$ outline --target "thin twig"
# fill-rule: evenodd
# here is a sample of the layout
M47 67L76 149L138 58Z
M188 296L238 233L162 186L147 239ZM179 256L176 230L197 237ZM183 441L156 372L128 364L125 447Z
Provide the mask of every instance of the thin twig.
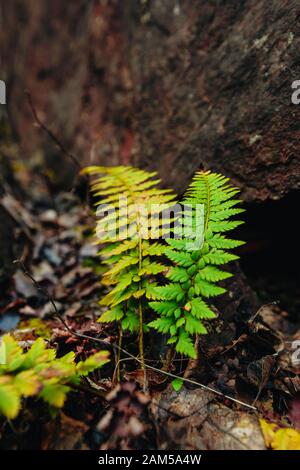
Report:
M264 308L270 306L274 305L278 305L279 301L277 300L275 301L273 301L268 303L261 306L254 315L255 316L251 317L248 323L252 323L260 313Z
M39 292L41 292L53 306L55 314L65 327L69 333L77 337L94 341L102 344L107 346L109 345L115 350L120 351L128 357L132 358L138 363L142 365L143 363L140 359L136 357L115 343L108 343L108 341L103 339L92 337L92 336L76 332L71 329L63 318L58 311L58 310L53 299L45 289L41 287L31 274L29 273L24 264L22 260L15 260L14 263L19 263L25 275L29 277ZM227 395L220 391L191 379L181 377L177 375L157 368L146 363L145 362L144 366L149 369L162 374L169 377L176 379L180 378L183 382L192 384L197 386L201 388L231 401L235 403L243 406L254 411L258 409L254 406L246 403Z
M56 145L63 154L70 159L80 172L83 168L79 160L73 153L68 150L54 133L46 126L44 122L42 122L38 115L32 99L31 95L29 91L25 91L30 108L34 118L37 124L48 136ZM76 189L76 185L80 178L86 182L87 186L89 186L89 175L79 173L76 178L70 193L74 193L75 189ZM85 200L87 206L90 207L89 193L87 190L85 196L86 202ZM93 211L89 210L89 214L94 217Z
M38 115L32 99L31 95L29 91L25 91L26 96L31 110L34 118L39 127L54 141L57 146L61 151L64 154L70 159L71 159L75 166L81 171L82 167L79 161L75 155L66 149L64 145L62 143L56 136L41 120Z

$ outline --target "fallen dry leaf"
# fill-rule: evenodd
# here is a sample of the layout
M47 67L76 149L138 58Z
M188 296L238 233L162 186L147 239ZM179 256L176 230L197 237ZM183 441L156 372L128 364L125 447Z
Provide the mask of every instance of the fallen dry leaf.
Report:
M295 430L291 428L279 428L275 423L268 423L265 419L260 419L260 423L262 431L264 436L265 442L267 447L276 450L300 450L300 433Z

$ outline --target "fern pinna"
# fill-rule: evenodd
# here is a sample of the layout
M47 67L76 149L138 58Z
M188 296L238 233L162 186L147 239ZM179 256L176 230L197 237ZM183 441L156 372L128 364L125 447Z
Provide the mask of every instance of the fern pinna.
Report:
M97 243L106 245L99 253L108 267L103 276L103 282L109 289L107 295L101 299L100 304L108 309L99 317L99 322L118 322L120 329L119 339L121 344L123 330L139 331L139 355L144 369L143 336L144 322L143 311L152 295L152 291L155 286L154 277L167 269L166 265L159 260L166 247L161 241L157 241L165 230L164 225L171 224L171 218L167 216L161 217L162 211L172 205L174 198L172 191L168 189L158 189L157 185L161 182L156 178L156 172L151 173L130 167L121 166L117 167L88 167L84 172L98 176L93 182L91 188L94 195L99 200L96 204L103 208L105 215L97 221L96 233Z
M228 238L223 234L235 228L244 222L230 219L244 210L236 207L241 201L235 197L240 190L228 184L229 179L219 174L206 171L196 173L185 195L183 203L188 204L195 208L197 204L204 204L203 243L199 248L191 251L189 241L185 239L168 239L169 248L165 250L165 254L173 264L167 274L170 284L156 287L153 297L154 301L150 302L150 306L159 314L158 318L150 323L149 326L169 336L168 343L175 344L176 351L192 358L196 358L193 336L208 333L203 321L215 318L215 314L204 300L224 293L225 289L216 284L219 282L233 275L217 267L239 258L235 255L227 251L243 244L243 242Z

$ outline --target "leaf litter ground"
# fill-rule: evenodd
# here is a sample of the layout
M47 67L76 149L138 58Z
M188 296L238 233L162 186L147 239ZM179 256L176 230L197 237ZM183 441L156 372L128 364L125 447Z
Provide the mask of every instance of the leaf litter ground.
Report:
M237 265L234 280L223 281L229 292L214 305L221 315L211 326L209 335L198 341L199 359L190 361L176 357L170 369L171 373L211 387L224 394L254 405L258 410L254 412L188 382L178 392L172 391L171 378L154 369L147 372L149 388L148 395L141 392L143 375L137 362L123 355L121 365L123 383L116 386L114 378L115 365L113 348L111 363L92 375L81 384L80 390L70 394L64 409L53 417L42 403L28 398L20 415L12 424L1 418L1 448L83 449L265 449L266 445L258 419L263 418L278 428L300 428L300 371L291 361L293 340L300 339L299 328L289 323L288 318L278 305L260 306ZM13 279L2 284L0 304L0 333L14 330L14 334L26 348L38 336L44 337L61 355L73 349L79 360L100 349L99 343L72 335L55 313L52 302L71 330L90 337L101 338L111 344L117 340L117 331L112 327L95 322L101 313L98 301L104 293L99 281L101 270L96 248L89 238L94 222L85 203L72 193L60 193L56 197L43 187L22 199L12 192L6 195L5 203L18 223L15 236L20 239L22 265L17 263ZM152 333L146 344L146 363L158 369L162 368L161 356L166 343ZM135 342L129 335L124 341L125 349L134 356L138 354ZM48 296L39 290L24 270L24 266L36 282Z

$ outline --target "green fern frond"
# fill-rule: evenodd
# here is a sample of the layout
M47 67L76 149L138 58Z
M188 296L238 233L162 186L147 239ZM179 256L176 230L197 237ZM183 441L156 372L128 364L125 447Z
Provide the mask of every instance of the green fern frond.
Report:
M174 344L177 352L193 358L197 356L193 343L193 336L207 333L206 326L201 322L213 319L217 316L204 300L210 298L218 296L226 292L224 288L215 284L232 276L232 274L217 267L238 259L238 256L227 251L243 244L243 242L227 238L225 233L236 228L244 222L232 218L244 211L237 206L242 201L234 198L240 191L229 184L229 179L219 174L208 172L198 172L194 177L192 182L186 192L183 203L191 206L191 216L188 222L191 234L197 225L196 210L198 204L204 205L203 244L197 248L190 249L190 241L187 237L182 239L168 239L169 248L163 251L174 266L166 272L166 277L172 282L168 284L154 289L154 296L155 302L150 302L150 306L161 316L149 325L160 332L168 333L170 337L167 343Z
M239 258L229 251L244 243L227 237L227 233L236 228L243 222L234 218L244 211L239 206L241 200L236 197L240 190L231 185L228 178L217 173L205 172L196 173L183 199L184 208L189 207L190 217L185 218L185 231L182 237L182 227L177 224L177 216L172 213L171 206L175 203L172 191L158 188L159 181L155 172L151 173L131 167L120 166L112 168L98 167L89 167L86 172L97 176L92 185L92 191L97 201L95 206L101 209L101 204L107 204L107 210L97 222L96 233L100 238L97 242L105 245L99 252L107 269L103 276L103 284L107 286L108 292L99 303L108 309L100 316L99 322L117 322L122 330L139 331L139 345L140 357L143 362L143 311L150 309L158 315L148 326L168 336L167 344L173 344L177 352L195 358L194 335L207 334L206 323L217 316L206 300L223 294L226 290L218 283L232 276L222 266ZM170 231L170 227L174 227L174 238L162 240ZM203 234L196 233L199 222L203 222ZM112 226L116 217L118 222L117 226ZM197 211L200 204L204 211ZM159 216L165 210L164 217ZM156 235L155 242L152 234Z

